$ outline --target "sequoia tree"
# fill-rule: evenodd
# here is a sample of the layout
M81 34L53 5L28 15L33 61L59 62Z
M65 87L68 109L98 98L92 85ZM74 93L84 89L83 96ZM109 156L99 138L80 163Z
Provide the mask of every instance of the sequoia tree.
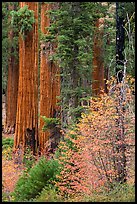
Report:
M55 50L55 44L45 40L41 40L41 52L40 79L40 116L46 116L44 117L49 118L54 118L58 117L59 112L59 108L57 105L57 98L60 94L60 85L59 68L52 59L51 61L50 58ZM43 2L41 5L41 31L44 35L45 37L48 33L48 29L46 28L50 26L50 20L48 13L48 11L55 7L54 3L53 5ZM53 128L50 132L48 131L43 131L44 122L42 118L43 117L40 117L40 126L39 139L40 153L43 150L47 142L51 136L54 137ZM57 132L56 130L56 134L58 134Z
M18 35L13 31L12 27L9 32L9 51L8 76L7 90L6 99L6 123L4 128L4 132L7 133L14 133L15 129L16 118L17 100L18 81L19 73L19 65L17 57L15 56L15 52L19 53L18 52L18 48L17 44L15 47L15 41L13 45L14 36L15 37ZM10 4L9 2L9 11L17 9L16 8L16 4ZM10 22L11 18L11 16L9 19Z
M25 6L27 5L29 10L32 10L34 14L35 22L36 23L32 23L32 29L28 31L29 30L24 30L23 34L26 34L23 37L20 33L19 40L19 78L18 95L17 106L16 125L14 143L14 147L15 149L23 145L24 148L27 144L33 146L33 152L35 152L37 146L38 138L38 78L38 24L38 2L20 2L20 6L21 8L25 8L22 13L23 13L22 17L19 22L22 22L22 24L26 14L26 19L29 20L30 14L26 8ZM29 142L28 140L27 136L31 137ZM26 26L26 24L23 25Z
M104 80L104 69L103 52L103 39L102 41L103 35L103 30L104 18L98 18L95 24L94 38L93 41L93 63L92 80L93 80L92 85L92 95L96 96L100 94L101 92L102 89L103 91L105 87Z

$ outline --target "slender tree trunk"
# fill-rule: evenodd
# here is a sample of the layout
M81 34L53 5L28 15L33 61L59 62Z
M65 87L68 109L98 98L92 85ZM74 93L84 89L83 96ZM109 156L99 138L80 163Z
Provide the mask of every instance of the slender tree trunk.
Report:
M104 81L104 72L103 55L103 39L102 41L103 35L103 28L102 28L104 23L104 19L103 18L99 18L101 19L98 19L95 25L95 32L94 36L93 53L93 64L92 81L92 95L95 96L99 95L101 92L102 89L104 91L105 86Z
M41 44L41 56L40 75L40 116L45 116L48 118L58 117L59 112L59 108L57 105L57 99L56 97L60 95L60 86L59 67L51 60L49 60L49 55L53 53L54 53L55 45L51 44L52 43L42 41ZM41 6L41 31L46 35L48 32L46 28L50 25L50 20L47 14L45 13L50 10L48 9L52 9L52 8L50 4L46 4L43 2ZM51 136L51 132L53 135L53 130L51 131L47 131L43 132L41 128L45 125L42 118L40 118L40 129L39 138L40 152L42 153L44 149L47 142Z
M31 140L32 140L31 144L34 154L38 144L38 2L20 2L20 7L26 6L27 4L29 9L34 11L35 21L32 31L28 32L27 35L24 40L23 40L21 36L19 36L19 77L18 96L17 107L16 126L14 142L14 148L16 149L22 145L26 148L27 138L28 134L30 133Z
M15 131L16 115L17 105L17 101L18 85L19 69L19 65L18 60L15 56L15 51L18 52L18 47L16 48L14 48L14 45L12 45L12 42L15 34L13 30L10 30L9 35L9 40L12 46L9 48L10 57L9 58L8 75L7 93L6 96L6 122L4 130L5 133L12 133L12 135ZM13 10L15 9L15 5L10 5L9 3L9 10Z
M119 117L117 120L117 127L119 131L118 132L117 137L117 141L120 141L121 143L117 148L117 152L119 155L119 156L116 160L117 164L116 169L117 167L117 176L116 181L123 183L126 182L127 178L126 165L127 165L126 160L126 156L125 137L124 118L125 109L123 104L125 99L125 93L124 86L118 86L120 85L119 83L123 82L124 72L125 74L124 65L124 59L125 61L124 52L124 43L125 39L124 20L124 14L123 3L116 2L116 46L116 71L118 87L119 92L118 101L119 104L118 105L116 108Z
M124 13L122 12L124 12L123 7L123 3L116 2L116 71L117 81L118 83L122 81L124 76L124 69L123 71L124 66L124 62L125 58L124 53L125 34L124 23L124 16L123 18Z

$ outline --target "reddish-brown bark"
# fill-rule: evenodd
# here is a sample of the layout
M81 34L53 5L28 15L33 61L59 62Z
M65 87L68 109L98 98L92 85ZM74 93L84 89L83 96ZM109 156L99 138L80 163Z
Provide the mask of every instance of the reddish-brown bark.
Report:
M8 81L7 86L6 103L6 118L4 130L5 133L14 133L15 129L16 118L17 102L18 85L19 69L19 64L17 59L13 54L16 50L18 53L18 48L15 48L12 46L9 49L9 53L11 53L9 57L8 72ZM14 34L13 30L10 30L9 33L9 40L12 45L13 38L14 38ZM9 4L9 10L14 10L15 8L15 6Z
M60 95L60 79L59 75L57 76L55 75L59 74L59 68L58 66L54 64L54 62L49 60L49 56L53 51L54 53L55 46L49 42L47 42L41 41L41 56L40 75L40 116L46 116L47 118L51 118L56 117L56 113L58 108L56 104L57 100L56 96ZM50 20L47 14L46 13L50 8L51 10L51 6L50 4L46 4L43 2L41 6L41 29L42 33L46 35L48 32L46 28L50 25ZM39 137L39 141L40 149L41 153L43 149L51 134L47 131L43 132L42 129L44 123L42 118L40 118Z
M95 24L95 30L93 48L93 64L92 81L92 95L95 96L99 95L101 92L102 89L104 92L104 85L105 87L104 80L104 72L103 55L103 39L102 41L103 35L103 28L104 20L105 19L101 18L97 20Z
M27 4L29 9L34 11L35 21L35 22L31 31L27 33L27 35L24 40L23 40L22 36L19 36L19 79L18 94L17 111L16 122L16 126L14 142L14 148L17 148L22 144L24 148L26 144L26 130L28 127L31 131L33 127L34 129L35 127L35 135L36 145L38 141L38 86L38 2L20 2L20 7L26 6Z

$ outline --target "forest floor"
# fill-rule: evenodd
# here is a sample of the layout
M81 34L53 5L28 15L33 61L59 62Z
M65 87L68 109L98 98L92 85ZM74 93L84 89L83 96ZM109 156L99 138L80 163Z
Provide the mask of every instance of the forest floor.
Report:
M8 152L8 151L6 152L2 152L2 179L3 191L3 195L4 193L8 201L10 201L10 193L13 192L17 181L22 173L23 173L24 168L23 164L19 164L15 163L15 159L12 152ZM12 134L2 134L2 138L14 138L14 135Z

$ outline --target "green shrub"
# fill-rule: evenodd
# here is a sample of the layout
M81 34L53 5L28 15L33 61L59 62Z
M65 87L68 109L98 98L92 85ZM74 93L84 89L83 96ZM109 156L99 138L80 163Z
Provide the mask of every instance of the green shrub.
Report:
M47 159L43 157L42 157L38 163L32 168L31 168L29 172L27 173L24 172L24 175L21 177L20 178L17 183L13 195L15 197L15 201L27 201L34 198L41 192L44 187L53 183L51 182L57 178L55 177L58 172L58 167L59 165L57 161L52 159L47 161Z
M60 196L58 194L57 190L54 186L50 185L48 186L46 186L42 191L38 197L37 195L37 198L32 201L39 202L61 202L62 200Z
M2 149L5 149L10 147L11 148L12 148L14 143L14 139L12 138L3 138L2 141Z
M11 160L12 158L12 150L14 142L14 139L12 138L3 138L2 141L2 154L5 158L7 160Z
M48 118L45 116L41 116L41 117L44 121L44 125L42 129L44 131L45 131L58 125L60 125L60 119L58 118Z

